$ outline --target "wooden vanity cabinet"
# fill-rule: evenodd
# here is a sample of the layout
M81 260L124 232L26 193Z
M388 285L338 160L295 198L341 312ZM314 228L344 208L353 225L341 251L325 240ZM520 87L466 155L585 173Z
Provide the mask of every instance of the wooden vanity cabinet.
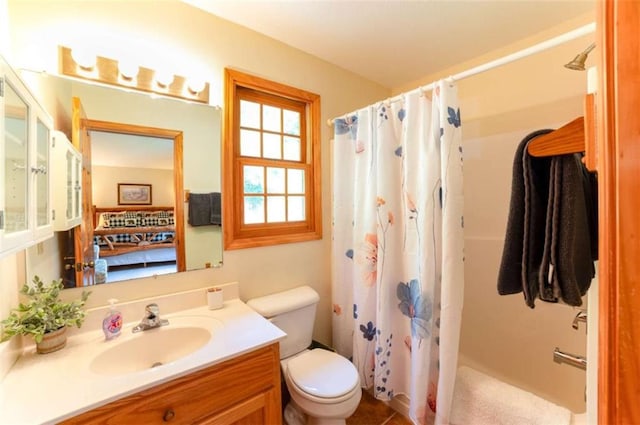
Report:
M64 424L191 424L196 425L257 424L282 424L281 406L279 349L276 343L271 345L140 392L115 401L62 422Z

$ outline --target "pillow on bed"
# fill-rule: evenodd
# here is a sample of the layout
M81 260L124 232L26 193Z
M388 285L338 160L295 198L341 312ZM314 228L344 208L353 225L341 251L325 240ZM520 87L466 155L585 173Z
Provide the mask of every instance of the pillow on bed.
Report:
M136 218L131 218L125 217L124 220L125 222L124 227L138 227L138 225L136 221Z
M159 211L157 212L151 212L143 213L142 220L143 226L165 226L174 224L174 218L173 211Z
M108 217L109 228L110 227L124 227L125 225L125 218L124 213L110 213Z
M161 211L157 213L158 217L158 225L161 226L173 225L174 223L174 215L173 211Z
M136 227L140 225L141 221L141 213L136 211L130 211L132 212L127 212L123 213L124 223L124 227Z
M103 219L103 223L104 227L108 228L111 227L122 227L119 225L120 217L119 219L120 214L118 213L105 213L102 215Z
M158 222L156 214L152 212L143 212L142 214L141 221L141 225L144 226L157 226Z
M97 226L95 227L100 228L104 228L108 227L108 220L105 219L105 214L99 214Z
M141 221L141 212L131 211L133 212L111 213L105 213L102 215L104 220L103 224L105 228L124 227L136 227L140 225Z

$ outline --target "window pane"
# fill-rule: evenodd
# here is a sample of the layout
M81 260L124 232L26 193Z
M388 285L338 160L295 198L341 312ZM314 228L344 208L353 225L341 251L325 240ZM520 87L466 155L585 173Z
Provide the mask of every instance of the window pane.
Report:
M260 148L260 132L248 130L240 130L240 156L261 157Z
M281 159L281 136L278 134L263 133L264 152L263 155L264 158L277 159Z
M285 196L268 196L267 199L267 222L271 223L276 222L282 222L286 221L285 216L286 218L285 201Z
M285 168L277 168L267 167L267 192L271 194L274 193L285 193Z
M304 170L294 169L288 169L288 176L287 189L288 193L295 194L305 194L304 175Z
M277 132L281 132L281 109L279 108L266 105L263 105L263 130L273 131Z
M300 135L300 113L296 111L283 110L283 124L284 128L283 132L289 134L296 135Z
M249 224L264 223L264 198L261 196L244 196L244 223Z
M240 100L240 126L259 129L260 127L260 104L258 103L251 102L244 100Z
M300 139L293 137L284 137L284 144L283 148L284 152L284 160L301 161Z
M302 221L306 219L305 214L305 200L303 196L288 196L288 221Z
M264 167L256 166L243 166L243 177L244 193L264 193Z

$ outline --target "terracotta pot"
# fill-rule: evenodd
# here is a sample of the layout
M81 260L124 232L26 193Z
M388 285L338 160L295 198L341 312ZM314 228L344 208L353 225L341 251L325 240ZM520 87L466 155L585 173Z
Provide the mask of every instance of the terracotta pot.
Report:
M66 327L62 327L55 331L45 333L41 342L36 344L37 353L42 354L50 353L61 349L65 347L67 340L66 331Z

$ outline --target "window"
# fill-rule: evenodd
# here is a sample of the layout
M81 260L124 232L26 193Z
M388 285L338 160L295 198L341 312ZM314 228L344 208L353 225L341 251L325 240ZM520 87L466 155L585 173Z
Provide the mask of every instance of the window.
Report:
M235 249L321 239L320 132L320 97L315 94L232 70L225 69L225 131L223 171L224 209L223 222L225 249Z

